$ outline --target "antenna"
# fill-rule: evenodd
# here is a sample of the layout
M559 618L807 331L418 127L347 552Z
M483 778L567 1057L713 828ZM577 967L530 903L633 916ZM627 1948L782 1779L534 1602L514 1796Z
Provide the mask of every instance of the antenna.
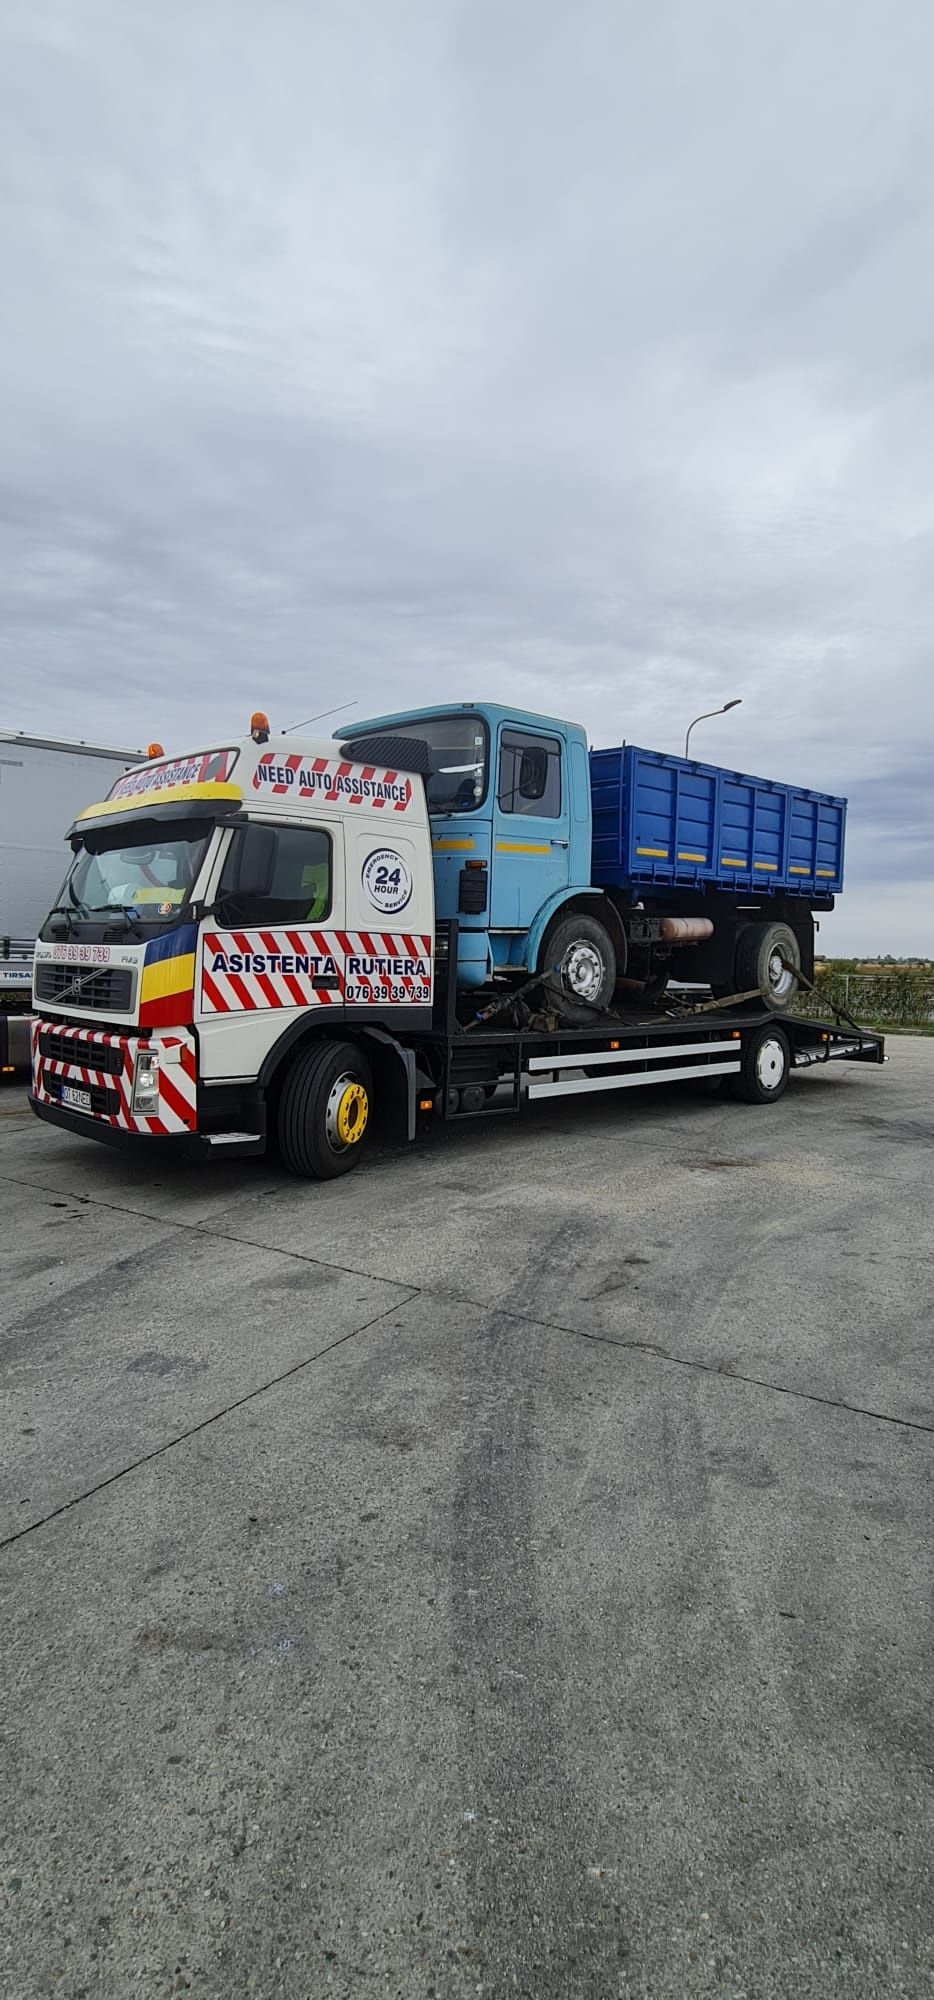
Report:
M285 729L282 734L294 733L295 730L306 727L311 723L331 715L349 707L358 705L355 698L312 716Z

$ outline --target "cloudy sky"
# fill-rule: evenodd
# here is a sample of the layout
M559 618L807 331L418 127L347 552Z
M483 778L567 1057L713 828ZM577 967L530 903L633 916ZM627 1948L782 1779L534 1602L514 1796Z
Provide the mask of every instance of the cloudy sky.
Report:
M629 739L676 751L691 716L739 694L743 707L698 731L693 746L710 758L850 796L850 891L821 936L831 950L934 951L934 8L919 0L452 0L6 0L0 64L0 632L4 726L132 745L156 736L173 748L240 729L257 703L281 726L353 697L357 715L396 705L488 696L581 719L595 743Z

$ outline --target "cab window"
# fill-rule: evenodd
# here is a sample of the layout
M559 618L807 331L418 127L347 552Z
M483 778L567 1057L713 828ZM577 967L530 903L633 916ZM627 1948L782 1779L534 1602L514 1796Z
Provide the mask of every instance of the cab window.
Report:
M241 927L287 924L320 924L330 913L332 901L332 844L330 836L322 830L256 824L237 831L225 863L218 898L221 921Z
M504 730L501 741L498 796L499 809L507 813L536 817L557 818L561 812L561 745L558 739Z

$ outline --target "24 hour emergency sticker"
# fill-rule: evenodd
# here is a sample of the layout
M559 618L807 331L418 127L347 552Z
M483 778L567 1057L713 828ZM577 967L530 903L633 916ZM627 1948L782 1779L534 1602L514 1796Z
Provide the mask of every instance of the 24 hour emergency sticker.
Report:
M381 847L371 852L365 860L362 871L362 885L366 895L375 908L387 914L396 915L406 908L412 896L412 877L406 862L398 852L388 847Z

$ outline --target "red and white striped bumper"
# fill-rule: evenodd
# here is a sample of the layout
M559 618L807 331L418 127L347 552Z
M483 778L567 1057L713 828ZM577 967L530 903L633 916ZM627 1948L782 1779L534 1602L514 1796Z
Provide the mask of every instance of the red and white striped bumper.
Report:
M128 1134L168 1137L194 1133L197 1128L196 1058L193 1036L185 1028L135 1037L64 1024L53 1019L35 1018L32 1023L32 1063L34 1104L62 1111L74 1110L78 1118ZM136 1055L158 1053L158 1109L144 1114L132 1110ZM89 1105L69 1097L71 1090L88 1094Z

